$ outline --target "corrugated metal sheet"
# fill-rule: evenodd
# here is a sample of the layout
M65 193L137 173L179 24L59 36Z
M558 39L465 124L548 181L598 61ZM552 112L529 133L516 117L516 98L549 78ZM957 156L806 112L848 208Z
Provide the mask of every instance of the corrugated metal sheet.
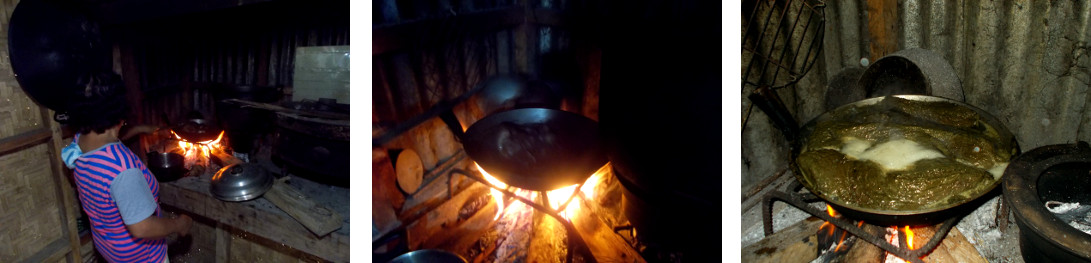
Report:
M963 84L967 103L982 108L1004 121L1016 136L1024 150L1050 144L1091 141L1091 111L1088 107L1088 87L1091 83L1091 57L1087 56L1091 35L1091 1L979 1L937 2L912 0L898 4L896 12L901 26L894 31L898 50L917 47L936 51L952 64ZM855 25L866 23L867 11L863 15L853 12L829 12L833 10L864 10L864 1L830 1L826 14L829 21L826 32L835 37L828 37L823 50L828 53L859 50L873 39L863 38ZM852 65L865 56L874 61L885 54L843 52L841 56L826 56L826 63L813 73L820 73L829 78L843 66ZM811 85L798 88L811 90L821 89L822 76L811 76L817 80ZM815 100L806 100L803 104L820 103ZM803 106L809 110L819 107ZM814 111L802 115L815 115ZM810 94L825 94L815 91Z
M1018 1L1014 0L998 1L828 1L825 9L826 25L822 59L797 86L780 92L790 104L798 122L804 123L824 111L823 106L826 82L842 68L859 64L862 57L873 61L893 51L916 47L937 51L953 66L962 82L967 103L982 108L1002 120L1015 135L1024 151L1046 145L1091 140L1091 110L1088 88L1091 83L1091 57L1089 51L1091 36L1091 1ZM776 145L770 136L782 136L767 129L767 121L755 108L751 122L744 129L744 143L757 148L759 144ZM892 41L893 50L883 50L883 41ZM763 156L752 155L753 160L744 155L745 165ZM773 168L765 167L759 176L768 176ZM743 90L744 115L749 103ZM752 170L744 165L744 174ZM776 152L775 146L765 151ZM885 19L894 21L880 24Z

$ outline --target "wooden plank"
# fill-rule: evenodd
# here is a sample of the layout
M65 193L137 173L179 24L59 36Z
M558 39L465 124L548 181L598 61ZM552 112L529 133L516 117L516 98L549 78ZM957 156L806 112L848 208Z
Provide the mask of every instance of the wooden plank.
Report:
M311 200L298 190L284 183L283 180L275 180L273 186L264 194L264 198L271 202L294 218L300 223L317 236L321 237L342 227L342 218L340 214L324 206L318 204Z
M781 230L752 245L743 248L742 253L742 262L782 262L786 263L797 262L802 263L809 262L818 256L817 251L818 242L816 234L818 229L825 222L815 217L810 217L798 223Z
M214 198L204 189L190 189L171 183L160 184L160 199L162 204L171 208L184 211L193 216L198 216L217 221L228 227L237 229L251 234L257 238L266 239L271 242L283 244L289 248L334 262L347 262L349 256L349 236L335 232L323 237L316 237L302 225L286 214L273 213L256 208L255 202L269 202L263 199L258 199L245 202L225 202Z
M16 135L6 138L0 139L0 155L4 155L35 145L45 142L50 139L52 135L50 129L46 127L36 129Z

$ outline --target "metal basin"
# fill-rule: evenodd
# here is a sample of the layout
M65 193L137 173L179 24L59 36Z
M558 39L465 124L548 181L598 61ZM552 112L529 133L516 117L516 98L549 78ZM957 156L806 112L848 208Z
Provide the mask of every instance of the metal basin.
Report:
M210 184L210 193L217 198L221 200L234 202L252 200L262 195L272 187L273 179L271 175L263 168L259 166L245 163L234 164L221 168L212 178Z

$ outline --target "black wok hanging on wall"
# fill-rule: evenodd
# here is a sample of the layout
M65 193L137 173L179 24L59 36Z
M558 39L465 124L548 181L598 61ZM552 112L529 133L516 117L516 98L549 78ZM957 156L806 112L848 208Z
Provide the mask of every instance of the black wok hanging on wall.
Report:
M49 0L25 0L18 3L11 17L8 30L9 51L12 68L21 87L27 95L41 105L59 112L65 111L73 94L79 94L79 87L76 83L79 77L94 72L110 72L109 50L103 45L97 23L88 18L80 2Z

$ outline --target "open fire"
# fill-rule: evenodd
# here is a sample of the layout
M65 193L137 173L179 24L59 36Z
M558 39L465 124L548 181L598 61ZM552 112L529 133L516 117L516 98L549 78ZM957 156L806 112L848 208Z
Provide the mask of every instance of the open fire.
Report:
M580 212L579 197L589 201L595 199L595 188L604 181L605 174L609 171L609 164L604 165L585 181L584 185L575 184L550 191L545 192L544 197L535 191L525 190L510 186L489 174L483 169L478 164L474 163L476 168L490 184L498 188L510 190L517 195L536 202L543 202L548 201L549 208L551 208L567 220L571 221L574 216ZM502 192L494 188L490 188L490 193L493 197L494 201L498 204L498 209L494 220L498 219L505 214L505 210L516 206L506 206L505 198ZM534 209L528 206L517 206L520 209ZM575 192L577 187L580 187L579 192Z
M849 249L844 246L846 238L848 234L846 231L839 229L831 223L827 222L823 222L819 229L819 237L823 240L830 244L828 247L824 247L821 249L833 248L828 252L837 252L843 249ZM894 226L886 228L885 240L896 247L900 247L899 231L903 231L906 235L907 248L911 250L917 249L914 244L914 234L910 226L907 225L901 228ZM883 262L892 263L904 263L909 262L885 251L883 257ZM826 207L827 212L831 217L840 218L840 214L827 204ZM857 227L863 227L864 221L857 221ZM836 243L832 242L836 239Z
M213 154L224 150L221 142L224 135L223 131L220 132L216 139L198 142L188 142L172 130L171 134L177 139L178 149L182 150L182 154L185 158L185 168L190 169L194 165L198 165L208 167L210 163L210 158Z

